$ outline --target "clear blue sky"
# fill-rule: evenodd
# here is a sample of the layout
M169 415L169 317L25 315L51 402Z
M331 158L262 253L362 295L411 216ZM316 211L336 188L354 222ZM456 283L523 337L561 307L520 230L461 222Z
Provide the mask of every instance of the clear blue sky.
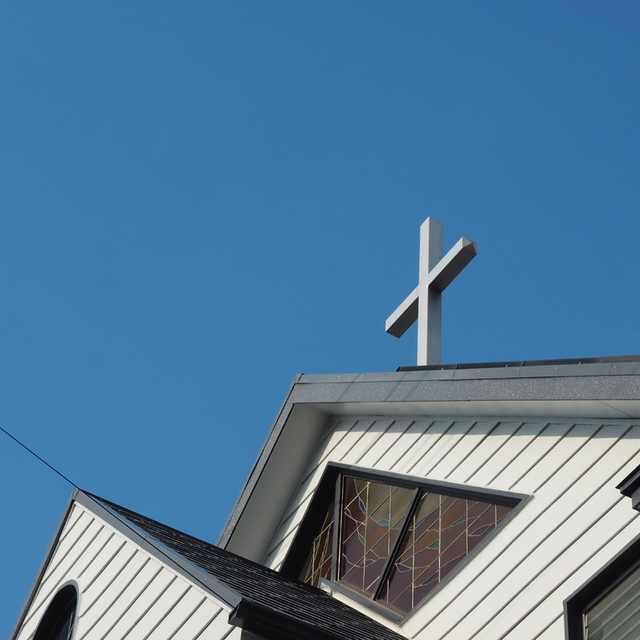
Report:
M0 5L0 423L81 487L207 540L215 541L295 374L387 371L415 363L415 331L398 340L384 333L384 320L417 284L419 225L429 214L444 223L445 251L463 235L478 243L479 255L444 295L443 361L458 362L584 357L640 353L639 251L640 223L640 4L636 2L259 2L67 2L7 2ZM72 488L0 433L0 638L8 636L62 514Z

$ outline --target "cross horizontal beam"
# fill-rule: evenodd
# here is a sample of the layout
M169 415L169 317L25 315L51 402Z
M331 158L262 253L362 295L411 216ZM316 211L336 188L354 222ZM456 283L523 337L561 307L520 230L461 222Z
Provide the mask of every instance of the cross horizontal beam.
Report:
M427 285L440 292L444 291L477 254L477 246L474 242L462 237L429 274L427 280ZM418 300L420 286L417 286L386 321L385 326L385 332L396 337L401 337L418 318Z
M471 261L477 254L477 246L474 242L462 237L429 274L429 286L443 292L451 283Z

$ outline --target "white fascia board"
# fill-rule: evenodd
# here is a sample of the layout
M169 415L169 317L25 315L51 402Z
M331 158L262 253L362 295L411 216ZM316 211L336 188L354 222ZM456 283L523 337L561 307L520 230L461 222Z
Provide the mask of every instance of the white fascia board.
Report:
M327 416L322 410L306 404L291 404L284 413L282 425L277 424L277 430L273 429L271 433L276 435L273 442L267 441L268 446L263 449L251 473L219 541L218 546L256 562L262 562L269 543L291 498L292 491L298 484L326 424ZM231 535L225 538L226 531Z

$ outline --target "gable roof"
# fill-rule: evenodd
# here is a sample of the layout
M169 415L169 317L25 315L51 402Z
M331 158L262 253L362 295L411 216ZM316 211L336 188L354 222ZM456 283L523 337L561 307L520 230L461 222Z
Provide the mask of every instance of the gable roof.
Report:
M640 355L607 358L407 367L388 373L321 375L300 375L295 377L280 411L221 535L218 542L221 547L257 561L262 561L270 541L292 497L292 489L297 486L331 416L464 416L476 419L487 417L534 417L546 419L619 419L640 418ZM259 531L253 524L261 521Z
M228 622L271 640L297 640L302 637L312 640L401 640L403 637L320 590L172 528L94 495L76 491L75 500L113 525L115 518L122 526L117 527L129 538L134 537L155 555L176 565L193 580L198 582L215 596L233 608Z

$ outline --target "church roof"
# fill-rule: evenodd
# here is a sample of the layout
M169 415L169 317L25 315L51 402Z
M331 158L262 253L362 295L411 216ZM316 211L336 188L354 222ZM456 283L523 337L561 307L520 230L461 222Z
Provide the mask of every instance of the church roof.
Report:
M403 637L320 590L172 528L101 498L77 491L75 499L94 512L104 510L100 515L112 521L114 516L125 528L124 534L142 537L142 545L180 566L183 573L194 579L220 599L234 608L229 617L230 623L271 640L285 640L304 637L313 640L401 640Z
M465 417L478 420L494 416L549 420L640 418L640 355L615 357L404 367L390 373L299 375L295 377L286 398L218 542L221 547L258 561L263 559L266 549L291 499L291 488L298 486L309 459L322 437L328 418L372 415L399 418L420 415ZM257 520L262 523L259 529L253 525Z

